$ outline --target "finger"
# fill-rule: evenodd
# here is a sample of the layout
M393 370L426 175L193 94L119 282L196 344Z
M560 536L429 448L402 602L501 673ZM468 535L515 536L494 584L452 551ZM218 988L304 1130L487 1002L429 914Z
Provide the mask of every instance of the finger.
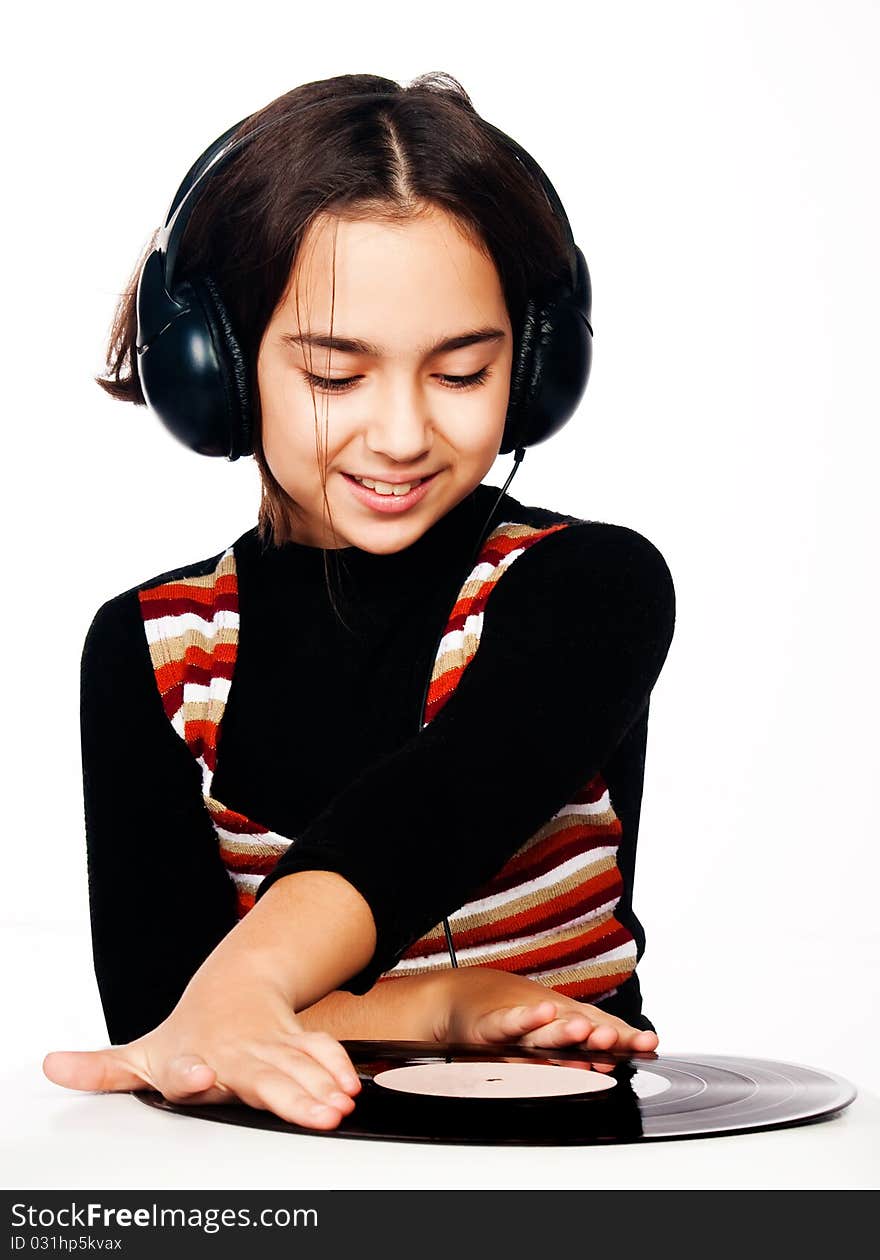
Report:
M595 1042L591 1039L589 1044L592 1048L610 1049L613 1045L616 1050L649 1051L655 1050L660 1041L657 1034L649 1030L640 1030L617 1020L614 1025L602 1025L613 1029L617 1034L616 1046L613 1041L606 1045L604 1040Z
M44 1075L52 1082L67 1088L89 1091L125 1091L141 1089L149 1083L142 1072L115 1051L109 1049L97 1051L65 1051L51 1052L44 1057L42 1068Z
M214 1087L221 1098L228 1102L228 1088L218 1083L216 1071L197 1054L184 1054L171 1060L161 1075L159 1088L166 1099L173 1102L185 1102L193 1099L193 1095L199 1095L199 1101L208 1101L204 1094Z
M331 1074L307 1049L293 1047L274 1046L261 1048L255 1059L260 1063L282 1074L312 1095L313 1101L333 1106L348 1115L354 1107L354 1101L349 1092L342 1089L337 1078Z
M522 1039L525 1044L543 1048L580 1045L590 1038L595 1026L584 1016L572 1016L568 1015L559 1018L534 1031Z
M518 1039L531 1030L547 1024L556 1018L557 1011L556 1004L548 999L531 1006L502 1007L482 1014L474 1023L474 1035L476 1039L497 1042Z
M514 1036L520 1036L534 1029L550 1024L557 1019L559 1012L556 1003L550 1000L542 1000L535 1005L510 1008L500 1012L505 1030Z
M583 1003L586 1014L598 1025L613 1027L618 1033L618 1049L627 1049L654 1050L659 1042L657 1034L647 1030L639 1030L618 1017L605 1013L599 1008ZM597 1044L594 1048L600 1048Z
M610 1024L599 1024L591 1033L586 1042L588 1048L599 1050L610 1050L619 1040L618 1030Z
M312 1095L313 1101L333 1105L347 1114L354 1108L354 1102L349 1092L342 1089L339 1082L315 1056L326 1049L326 1042L339 1046L329 1035L316 1034L317 1039L310 1034L280 1043L261 1044L240 1048L242 1052L233 1063L232 1067L221 1065L222 1080L240 1093L242 1083L247 1088L252 1082L258 1069L267 1068L280 1073ZM355 1076L358 1092L361 1087L360 1079Z
M613 1023L602 1023L597 1025L585 1043L588 1048L597 1050L638 1051L653 1051L660 1042L657 1034L649 1030L638 1030L620 1020Z
M336 1084L345 1093L350 1095L359 1092L363 1086L349 1056L340 1043L328 1034L320 1031L305 1031L296 1035L294 1044L320 1063L335 1080Z
M253 1073L247 1085L238 1087L238 1094L242 1101L255 1108L268 1110L287 1121L307 1128L328 1129L337 1127L343 1118L344 1109L318 1101L315 1096L298 1081L269 1064ZM354 1107L353 1099L348 1098L349 1110Z

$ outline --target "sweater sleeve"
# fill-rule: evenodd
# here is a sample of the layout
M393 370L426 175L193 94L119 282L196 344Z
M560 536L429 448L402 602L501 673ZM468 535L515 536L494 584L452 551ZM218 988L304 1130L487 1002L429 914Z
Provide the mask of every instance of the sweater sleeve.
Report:
M155 1028L173 1010L187 983L220 939L236 924L234 889L220 858L217 840L202 798L198 764L165 715L156 685L135 589L106 602L97 611L88 630L81 655L80 724L89 897L94 967L111 1044L123 1044Z
M675 618L674 582L663 556L650 541L628 527L598 522L579 522L545 537L519 557L489 596L479 645L451 697L427 727L369 766L346 786L295 840L257 890L258 900L277 880L298 871L317 869L340 873L364 896L373 914L378 938L371 962L341 988L364 994L413 942L464 903L546 821L604 765L647 704L671 643Z

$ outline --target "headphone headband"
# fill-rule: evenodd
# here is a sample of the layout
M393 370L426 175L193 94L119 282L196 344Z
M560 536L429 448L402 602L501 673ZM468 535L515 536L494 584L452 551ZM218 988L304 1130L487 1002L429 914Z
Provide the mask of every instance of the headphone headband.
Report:
M356 93L348 97L325 97L318 101L310 101L265 121L230 143L231 137L254 115L248 115L218 137L199 157L187 173L174 196L159 234L156 247L164 256L163 274L166 294L172 294L178 249L187 224L206 187L209 178L223 167L243 147L258 135L314 107L327 104L328 100L385 100L391 103L400 98L384 93ZM575 290L578 280L576 244L566 211L551 181L535 159L511 137L496 126L481 119L482 123L503 143L537 180L563 229L566 241L571 290Z

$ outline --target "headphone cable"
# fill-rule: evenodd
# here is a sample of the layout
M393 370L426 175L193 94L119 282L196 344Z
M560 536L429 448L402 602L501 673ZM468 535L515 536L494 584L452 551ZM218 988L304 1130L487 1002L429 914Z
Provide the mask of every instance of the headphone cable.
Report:
M514 464L487 517L480 532L478 541L466 570L465 576L470 573L489 532L489 526L501 500L504 496L525 455L526 447L517 447L514 456ZM431 669L423 693L418 719L420 732L427 723L421 722L425 711L436 654L445 632L445 623L437 641L431 660ZM445 915L442 921L452 968L458 968L458 964L448 919Z

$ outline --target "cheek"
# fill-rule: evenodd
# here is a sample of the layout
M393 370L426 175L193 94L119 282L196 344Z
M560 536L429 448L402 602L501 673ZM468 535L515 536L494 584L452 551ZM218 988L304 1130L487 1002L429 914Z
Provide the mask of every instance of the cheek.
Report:
M324 465L331 465L352 437L352 426L343 422L341 415L332 409L327 416L320 396L317 397L317 417L309 391L290 390L290 402L283 406L271 406L268 416L264 409L262 419L262 442L265 458L274 476L294 498L304 502L320 492Z
M266 461L276 479L296 498L296 488L309 480L311 467L316 464L314 418L302 404L294 405L292 400L286 402L278 391L260 388L261 440Z
M303 452L310 446L314 460L315 417L310 393L298 388L292 373L277 365L266 363L258 365L258 378L263 446L267 459L278 476L273 463L284 466L303 459Z
M502 373L496 371L483 388L470 394L463 392L462 401L458 402L454 398L446 409L444 428L447 436L461 453L471 453L478 457L484 457L487 451L497 453L504 430L510 391L510 366Z
M491 414L494 421L494 431L497 435L499 442L503 431L510 397L512 360L510 352L497 360L492 375L487 384L487 409Z
M261 410L265 428L279 435L294 434L301 426L309 404L308 396L304 401L298 394L290 373L279 370L268 369L258 374Z

